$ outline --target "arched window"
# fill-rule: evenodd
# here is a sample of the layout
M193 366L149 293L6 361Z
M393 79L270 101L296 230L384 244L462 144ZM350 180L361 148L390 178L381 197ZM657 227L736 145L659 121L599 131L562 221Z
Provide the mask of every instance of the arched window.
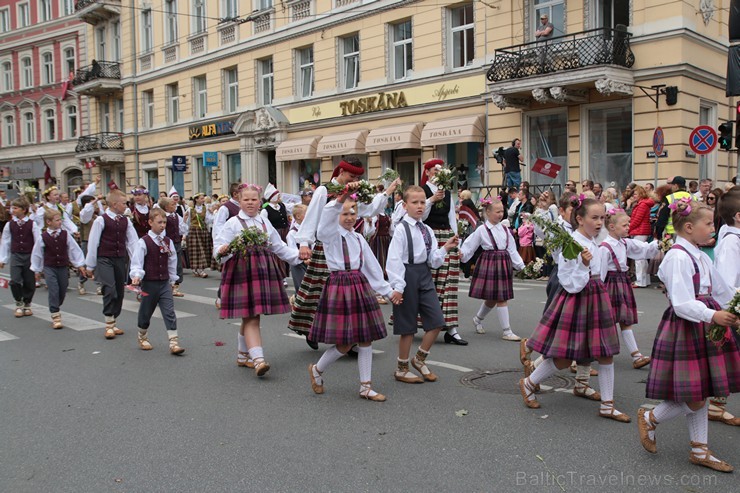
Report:
M73 189L81 188L83 181L83 174L81 170L76 168L69 169L64 175L66 182L66 188L70 198L74 198Z

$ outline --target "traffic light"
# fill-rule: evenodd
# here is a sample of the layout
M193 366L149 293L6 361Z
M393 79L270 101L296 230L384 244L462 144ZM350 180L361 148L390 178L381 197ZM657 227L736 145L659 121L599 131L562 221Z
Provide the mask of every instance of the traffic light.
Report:
M736 128L738 128L738 134L735 138L735 147L739 149L740 149L740 102L738 102L736 108ZM730 131L730 135L732 135L732 128Z
M732 148L733 128L733 122L725 122L720 124L718 128L719 134L718 140L720 149L726 150L730 150Z

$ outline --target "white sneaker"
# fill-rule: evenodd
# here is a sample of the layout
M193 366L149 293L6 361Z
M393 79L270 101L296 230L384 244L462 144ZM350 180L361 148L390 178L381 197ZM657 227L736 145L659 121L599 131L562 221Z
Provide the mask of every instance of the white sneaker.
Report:
M482 324L482 321L477 318L477 316L474 316L473 319L474 326L475 328L475 332L478 334L486 334L485 329Z

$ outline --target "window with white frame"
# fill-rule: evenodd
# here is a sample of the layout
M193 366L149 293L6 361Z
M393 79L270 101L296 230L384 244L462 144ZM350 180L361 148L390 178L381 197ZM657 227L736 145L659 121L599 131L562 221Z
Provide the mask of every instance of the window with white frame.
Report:
M54 83L54 69L53 56L51 52L46 52L42 54L42 66L41 70L42 76L42 84L46 85Z
M207 113L207 80L205 75L193 78L194 98L194 116L197 118L204 118Z
M272 8L273 4L273 0L256 0L256 9L260 11L266 10Z
M399 80L407 78L413 67L412 23L410 19L405 21L391 25L393 49L391 51L392 76L394 80Z
M8 146L12 146L16 145L16 136L15 119L13 115L8 115L3 118L3 134L4 140L3 145Z
M273 70L273 60L271 56L269 58L258 61L259 93L259 100L261 104L266 105L272 104L273 96L274 95L273 88L274 77Z
M340 62L341 72L341 88L347 90L356 88L359 83L360 77L360 63L359 34L355 34L340 39L340 48L341 58Z
M33 70L31 57L27 56L21 59L21 64L22 78L21 76L22 84L22 88L29 88L33 86Z
M105 26L101 26L103 27L98 27L95 31L96 53L96 57L97 61L103 61L107 60L106 56L107 54L106 50L107 40L107 32Z
M75 74L76 70L76 63L75 48L69 47L64 49L63 53L65 62L66 74Z
M179 91L178 84L177 83L173 84L166 85L167 116L167 123L172 124L177 123L179 119Z
M221 0L220 2L221 8L222 18L234 18L238 16L238 0Z
M78 137L78 120L77 105L71 105L66 108L66 138L71 139Z
M565 0L533 0L531 4L533 9L531 38L532 41L536 40L535 32L542 27L542 17L547 16L546 22L552 23L554 29L550 37L556 37L564 35L565 31Z
M30 7L28 2L27 2L17 4L17 23L19 28L28 27L30 24Z
M3 8L5 9L0 9L0 32L2 33L10 31L10 13L8 8Z
M44 112L44 140L48 142L56 140L56 112L52 109L45 109Z
M192 8L193 24L192 33L194 34L201 33L206 31L206 0L192 0Z
M471 64L475 56L474 49L475 44L474 21L474 9L472 3L449 9L450 14L451 64L452 68L461 68Z
M12 61L3 61L0 65L2 87L2 91L8 92L13 90L13 78Z
M52 20L52 0L39 0L39 12L38 14L39 18L39 22L46 22Z
M142 11L141 18L141 36L142 52L147 53L151 52L153 48L152 16L152 12L150 8Z
M177 31L177 0L164 0L164 6L165 36L164 40L166 44L171 44L176 42L178 37Z
M74 14L75 8L75 0L62 0L62 15L66 16Z
M111 132L112 130L110 108L110 103L106 101L99 104L99 111L100 127L102 132Z
M120 22L111 22L112 38L112 61L119 62L121 59L121 26Z
M314 89L314 59L313 46L308 47L297 50L297 78L299 85L299 93L302 98L308 98L312 96Z
M124 128L124 106L122 98L114 101L115 118L116 126L116 131L123 132Z
M23 113L23 144L30 144L35 143L36 139L35 134L35 122L34 113L30 111Z
M143 118L143 124L144 128L152 128L154 123L154 94L152 89L148 91L143 91L142 94Z
M234 113L237 111L238 103L238 69L235 67L224 70L224 94L225 98L224 103L224 110L228 113Z

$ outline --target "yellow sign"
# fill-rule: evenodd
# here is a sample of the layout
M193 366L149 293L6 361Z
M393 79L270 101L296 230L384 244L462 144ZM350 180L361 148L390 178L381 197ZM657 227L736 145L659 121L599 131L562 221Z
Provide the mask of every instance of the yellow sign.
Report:
M404 107L408 106L404 91L399 92L389 93L380 92L377 96L367 97L339 102L342 112L342 116L352 115L372 112Z

